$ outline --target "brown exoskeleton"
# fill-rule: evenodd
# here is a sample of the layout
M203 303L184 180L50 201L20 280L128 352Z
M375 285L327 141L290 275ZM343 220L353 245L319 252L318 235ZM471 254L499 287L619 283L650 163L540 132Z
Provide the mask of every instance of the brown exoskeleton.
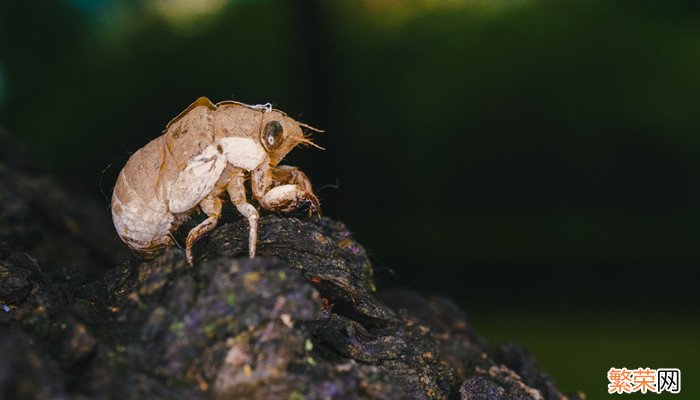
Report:
M112 197L112 216L115 227L122 240L131 248L144 254L150 254L160 248L175 244L172 233L199 207L208 217L189 232L186 242L186 254L189 264L193 263L192 246L200 238L215 227L221 214L222 204L221 196L225 190L239 212L248 219L249 226L249 257L254 257L256 252L258 211L247 201L245 183L249 176L253 197L263 209L286 212L308 203L310 213L320 211L319 202L307 177L295 167L278 165L285 155L299 144L313 144L304 134L302 128L315 129L298 122L268 105L253 106L228 100L215 104L202 96L166 126L164 133L133 154L119 174Z

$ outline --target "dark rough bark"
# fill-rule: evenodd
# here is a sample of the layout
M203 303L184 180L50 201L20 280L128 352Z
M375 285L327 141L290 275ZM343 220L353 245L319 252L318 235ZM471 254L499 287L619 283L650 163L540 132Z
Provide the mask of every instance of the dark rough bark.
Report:
M564 399L550 378L541 372L523 349L510 343L494 350L470 327L460 309L443 297L425 298L410 290L376 291L371 265L363 249L342 223L325 218L306 221L268 216L260 220L259 258L246 259L247 226L244 220L220 226L196 247L199 259L194 268L186 264L182 250L173 247L150 261L136 260L113 240L112 226L99 208L66 195L57 185L21 165L0 158L0 388L0 398L95 398L348 399Z
M70 279L97 279L108 269L113 267L130 256L111 227L111 222L106 211L107 203L101 206L88 199L69 195L47 176L37 173L35 168L23 158L0 129L0 242L4 242L14 251L30 254L46 272L56 275L63 275Z

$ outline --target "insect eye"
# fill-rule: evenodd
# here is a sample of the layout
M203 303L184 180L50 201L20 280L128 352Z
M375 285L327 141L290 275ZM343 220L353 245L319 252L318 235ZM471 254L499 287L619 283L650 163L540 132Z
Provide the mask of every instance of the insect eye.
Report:
M280 123L276 121L269 121L265 126L263 130L262 140L264 145L267 149L273 149L279 146L281 142L283 129Z

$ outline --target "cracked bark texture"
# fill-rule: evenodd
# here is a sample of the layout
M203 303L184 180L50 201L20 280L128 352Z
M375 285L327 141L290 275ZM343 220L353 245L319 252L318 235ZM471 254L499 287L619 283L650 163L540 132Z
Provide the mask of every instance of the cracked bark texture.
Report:
M529 353L511 342L493 349L471 326L457 306L443 296L424 297L411 290L376 290L370 260L343 223L326 218L303 220L267 215L260 220L258 258L247 259L247 223L241 220L219 226L194 248L198 259L193 269L186 263L182 249L171 248L151 260L136 260L115 238L111 224L100 206L65 192L49 178L38 173L12 151L6 138L0 138L0 186L0 399L30 398L121 399L153 398L282 399L583 399L583 394L562 395L551 378L538 369Z

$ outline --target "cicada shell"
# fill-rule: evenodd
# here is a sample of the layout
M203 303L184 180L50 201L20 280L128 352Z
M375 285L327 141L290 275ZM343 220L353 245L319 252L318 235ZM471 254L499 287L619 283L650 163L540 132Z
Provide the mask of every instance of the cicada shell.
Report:
M187 260L193 264L192 244L215 227L221 214L223 193L227 192L231 201L250 224L249 255L255 257L259 211L249 203L245 187L246 180L250 180L251 196L263 208L273 211L290 211L307 204L311 213L321 209L308 178L297 168L278 164L296 146L303 143L315 146L304 133L304 128L319 131L295 120L268 105L252 105L231 101L214 104L202 96L166 126L164 133L133 154L119 174L112 197L112 216L115 227L121 239L132 249L148 255L161 248L174 244L172 233L194 212L201 209L208 217L188 233L186 246Z

